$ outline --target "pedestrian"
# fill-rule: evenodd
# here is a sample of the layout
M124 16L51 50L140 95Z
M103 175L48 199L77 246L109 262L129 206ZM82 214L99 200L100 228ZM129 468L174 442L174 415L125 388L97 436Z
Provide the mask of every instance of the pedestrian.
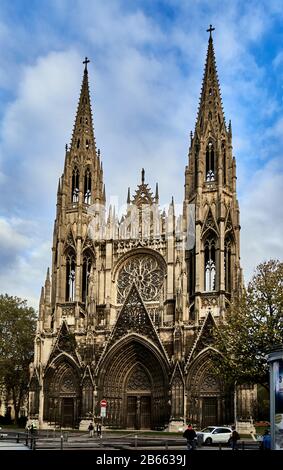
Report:
M99 424L97 424L96 429L97 433L97 437L101 437L101 425Z
M91 421L88 427L89 435L90 438L93 438L94 432L94 427L92 422Z
M236 431L235 426L232 426L232 432L230 440L232 450L238 450L238 440L240 440L240 436L238 432Z
M271 450L271 436L269 430L266 429L264 432L262 440L261 450Z
M196 448L196 440L195 440L197 436L196 433L191 424L188 424L188 426L186 430L184 431L183 436L183 437L187 439L187 449L190 450L195 450Z

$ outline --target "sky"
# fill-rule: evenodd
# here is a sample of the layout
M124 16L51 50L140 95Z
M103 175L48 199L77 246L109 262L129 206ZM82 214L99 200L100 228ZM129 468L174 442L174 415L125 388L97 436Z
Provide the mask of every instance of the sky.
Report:
M184 197L184 170L187 163L190 131L194 130L208 41L207 27L212 23L215 52L226 122L232 120L233 150L237 163L237 183L241 224L241 260L245 281L249 281L258 263L271 258L283 259L283 109L283 1L277 0L122 0L0 0L0 242L0 292L25 298L36 309L47 268L51 262L51 249L58 179L63 172L65 144L70 142L82 78L84 56L90 57L89 76L96 141L102 156L107 199L118 198L118 205L125 204L128 186L134 191L140 180L140 171L144 166L146 179L153 189L158 180L161 204L167 204L173 195L178 210Z

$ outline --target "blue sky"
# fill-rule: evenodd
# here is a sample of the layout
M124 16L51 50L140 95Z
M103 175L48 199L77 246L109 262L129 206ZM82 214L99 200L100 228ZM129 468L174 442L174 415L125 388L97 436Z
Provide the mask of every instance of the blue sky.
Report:
M70 142L83 71L82 59L86 56L90 57L89 71L96 140L102 154L107 197L117 197L120 205L125 203L128 185L133 191L139 181L141 167L145 167L147 180L153 188L158 180L161 204L169 203L173 194L177 205L182 203L185 167L187 160L189 133L194 128L206 53L208 36L206 30L211 22L215 27L214 44L226 120L232 119L233 137L233 151L237 161L237 181L241 215L241 256L245 279L249 279L255 266L261 261L274 257L282 259L283 205L283 113L282 108L283 86L283 2L278 0L260 1L190 0L142 0L42 0L0 1L0 183L1 189L0 212L0 291L27 298L32 305L37 306L41 286L51 259L51 246L58 179L63 169L65 144Z

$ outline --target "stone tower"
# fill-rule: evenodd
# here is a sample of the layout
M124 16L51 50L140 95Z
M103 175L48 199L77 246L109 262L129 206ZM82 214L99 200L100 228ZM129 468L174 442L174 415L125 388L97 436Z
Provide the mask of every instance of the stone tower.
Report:
M236 194L236 165L232 153L232 129L225 122L216 68L211 31L195 131L191 136L188 165L185 172L184 214L176 218L173 197L167 211L160 211L158 184L154 193L146 182L144 168L141 173L141 181L133 195L128 188L127 211L119 221L111 205L106 216L102 165L94 138L86 59L82 86L71 144L66 150L64 172L59 181L56 218L54 228L51 280L49 271L41 294L38 325L35 341L35 357L31 375L29 401L31 419L37 419L40 427L59 426L84 428L90 417L100 418L100 399L107 399L107 413L103 423L108 426L132 429L179 428L187 419L199 426L230 422L232 414L231 392L213 370L213 357L218 353L213 344L213 331L233 296L237 295L242 285L239 252L239 210Z

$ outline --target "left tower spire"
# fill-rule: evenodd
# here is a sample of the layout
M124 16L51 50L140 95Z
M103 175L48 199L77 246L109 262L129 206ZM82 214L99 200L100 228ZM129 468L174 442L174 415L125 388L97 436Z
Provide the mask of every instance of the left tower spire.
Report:
M74 125L71 143L71 150L77 151L86 150L92 150L96 151L96 146L94 134L91 104L89 89L88 72L87 64L91 61L86 57L83 63L85 65L84 70L82 83L75 121L75 125Z

